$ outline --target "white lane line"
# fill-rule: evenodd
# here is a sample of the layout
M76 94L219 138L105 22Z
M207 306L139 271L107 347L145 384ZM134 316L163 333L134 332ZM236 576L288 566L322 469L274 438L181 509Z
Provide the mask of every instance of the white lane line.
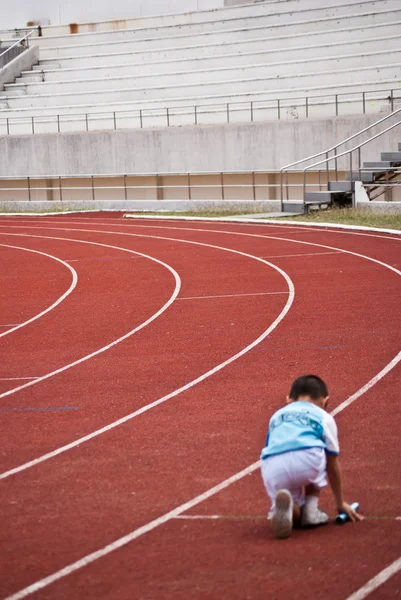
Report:
M401 557L400 557L379 573L375 577L370 580L363 586L357 591L349 596L346 600L364 600L370 593L374 591L394 575L401 570Z
M296 257L315 256L319 256L337 254L341 254L341 252L339 251L330 251L328 252L304 253L294 254L281 255L277 255L267 256L263 258L291 258Z
M171 229L175 230L185 229L186 231L224 233L223 234L256 238L277 240L291 243L323 248L364 259L386 268L401 276L401 271L394 267L377 259L358 253L340 248L297 239L284 238L268 235L254 234L239 232L229 232L222 230L193 229L174 227L158 227L164 229ZM109 231L89 229L78 229L58 227L46 227L47 230L54 230L99 233L123 236L167 240L209 247L223 248L200 242L189 240L161 236L113 231ZM397 365L401 359L401 350L384 368L379 374L365 385L365 392L369 389ZM358 391L346 401L348 405L355 401L359 396L359 391ZM259 257L252 257L265 263L278 270L280 268L270 263ZM39 227L23 226L7 226L10 228L36 229ZM7 233L7 235L23 236L32 234L19 234ZM227 249L232 252L242 254L241 252ZM143 226L138 226L147 229L153 227ZM32 237L42 237L40 236L31 236Z
M34 380L40 378L38 377L19 377L15 378L0 378L0 381L10 381L27 380Z
M187 511L243 478L259 468L259 461L243 470L189 501L157 518L143 526L116 540L103 548L88 555L45 578L44 578L8 597L4 600L19 600L46 587L55 582L88 565L118 549L126 545L143 535L153 530L159 526L177 517L182 513Z
M0 324L0 327L14 327L21 324L18 323L18 324L13 323L15 324Z
M261 464L259 460L203 493L126 535L109 544L103 548L88 555L79 560L19 591L4 600L19 600L84 567L109 554L115 550L124 546L132 541L185 512L221 491L237 481L257 470ZM337 414L346 408L390 371L386 366L382 371L339 406L335 413ZM391 265L370 257L350 251L314 243L296 240L284 239L286 241L333 249L374 262L392 271L401 276L401 272ZM110 233L114 235L126 235L138 237L152 237L156 239L166 239L173 240L173 238L162 238L158 236L143 236L138 234L103 231L99 233ZM393 369L401 359L401 352L389 363ZM262 236L255 234L240 234L241 235L271 239L283 239L270 236ZM266 261L257 257L253 257L262 262ZM188 242L188 240L175 240L174 241ZM287 300L287 305L292 295ZM192 241L190 243L201 244ZM278 319L284 318L279 315ZM276 266L272 266L278 270Z
M258 220L258 222L249 222L245 221L237 222L226 222L216 219L207 219L185 218L186 221L191 221L196 222L200 225L204 222L208 225L212 225L216 223L220 225L235 226L243 227L253 229L257 226L269 229L277 230L277 232L287 229L292 233L307 233L309 227L309 232L314 233L327 233L349 235L378 238L390 241L401 242L401 232L394 230L385 230L378 228L358 226L314 223L302 222L289 226L285 223L281 223L265 220ZM39 222L38 229L42 223L42 229L45 225L55 223L66 224L71 223L85 225L110 225L110 226L131 228L138 227L142 228L175 229L191 231L200 231L221 232L220 230L214 229L210 230L169 226L170 225L157 225L158 220L167 223L169 219L165 217L159 217L155 218L155 224L149 225L142 225L133 218L130 223L111 223L110 219L92 218L84 220L61 220L54 218L49 218L40 222L38 217L33 220ZM15 222L26 221L32 223L32 218L26 217ZM230 232L222 232L240 236L241 232L232 231ZM369 232L382 232L384 231L389 235L378 235ZM322 231L314 229L316 227L324 227ZM178 221L184 220L182 216ZM251 234L241 233L244 235L253 235ZM7 227L4 223L3 227ZM349 228L348 232L345 228Z
M37 378L27 383L0 394L0 399L48 379L86 361L102 353L128 338L145 327L159 317L174 301L179 293L181 286L181 281L177 272L169 265L153 257L133 250L91 241L79 240L46 236L37 236L29 234L21 234L7 233L4 235L56 240L60 240L99 246L123 251L141 256L159 264L166 268L173 275L175 282L175 288L169 300L155 313L145 321L119 338L95 351L62 367ZM0 235L5 234L0 231Z
M136 539L186 512L247 476L260 468L261 461L259 460L192 499L124 536L114 541L101 549L94 552L50 575L36 582L14 594L4 600L20 600L32 594L69 575L124 546L130 543ZM401 568L401 558L387 569L390 574L386 574L388 579ZM347 600L361 600L367 596L355 597L350 596ZM365 386L356 393L359 398L364 392ZM383 583L386 579L381 579L380 583L370 590L371 591ZM343 407L340 412L350 405L344 402Z
M176 300L191 300L204 299L227 298L232 298L241 297L254 296L277 295L288 294L288 291L278 291L276 292L267 292L253 293L237 294L219 295L207 296L185 297L180 297Z
M1 480L50 459L125 423L174 397L196 385L225 367L244 355L263 341L276 327L285 316L291 307L295 294L293 283L289 276L280 268L258 257L235 250L203 243L167 238L170 240L204 246L225 251L243 256L262 263L272 268L281 274L285 280L289 289L287 301L283 309L270 326L256 339L233 356L181 387L157 400L144 406L137 410L93 432L55 450L3 473L0 476ZM92 354L29 383L0 394L0 399L6 396L26 388L65 370L113 346L144 326L156 317L154 315L150 320L115 342ZM49 239L67 239L67 241L78 241L65 238L51 238L47 236L34 236L29 233L29 237L37 237ZM174 298L179 294L179 285L173 294ZM27 234L18 234L6 233L10 235L24 236ZM82 242L86 244L95 242ZM174 300L170 299L168 305ZM135 252L128 249L127 252ZM140 237L150 237L141 235ZM159 313L163 312L164 308Z
M174 517L175 519L188 520L210 520L225 519L229 518L221 515L176 515L178 516Z
M0 244L0 247L3 247L20 250L41 255L56 261L66 267L72 273L72 280L69 288L51 305L33 317L17 325L13 326L4 332L0 333L0 338L4 337L19 329L20 329L37 320L57 307L68 297L75 288L77 284L78 278L77 272L68 264L64 261L50 254L35 250L17 246L13 246L4 244Z
M268 515L216 515L202 514L192 515L184 514L176 517L174 519L189 520L219 520L217 519L226 520L242 520L261 519L266 520ZM379 516L370 516L364 515L365 521L401 521L401 517L399 516L394 517L390 516L386 517L386 516L381 517Z

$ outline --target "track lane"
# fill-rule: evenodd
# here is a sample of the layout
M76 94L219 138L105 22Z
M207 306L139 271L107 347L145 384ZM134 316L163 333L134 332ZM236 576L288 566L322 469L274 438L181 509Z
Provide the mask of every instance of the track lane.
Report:
M55 256L19 246L0 244L1 257L0 285L4 292L0 298L0 313L1 317L0 330L0 340L40 318L61 304L76 287L78 279L75 269ZM57 274L53 271L54 265L50 269L47 258L55 263L62 266L69 271L70 277L57 267ZM48 273L45 281L43 277L43 270ZM35 315L32 309L36 306L38 311ZM28 255L34 254L34 260Z
M174 278L166 267L145 256L140 256L134 251L130 255L125 251L121 251L117 248L107 248L110 255L119 261L101 260L93 261L96 256L101 257L106 248L89 243L85 247L90 250L92 261L83 261L75 263L81 274L81 287L56 313L45 315L39 323L32 323L22 332L18 331L1 346L2 352L7 353L7 361L3 361L0 376L6 378L31 376L42 376L46 373L78 359L97 348L106 345L127 332L131 325L138 325L157 311L174 288ZM26 244L56 248L58 252L74 256L74 242L69 242L68 251L65 240L44 240L16 236L0 231L0 239L12 238L13 242L23 239ZM81 256L83 244L75 241L75 248L79 247L78 257ZM149 276L149 261L155 274ZM142 301L143 296L149 299L146 304ZM99 289L99 280L104 287ZM132 261L131 255L137 259ZM49 345L52 350L49 354Z
M57 586L61 585L61 587L57 587L57 590L55 587L49 588L48 592L42 592L42 594L47 594L45 593L52 594L56 594L48 597L67 597L64 594L69 590L68 583L66 579L64 583L57 584ZM106 576L101 574L98 570L96 574L96 572L92 573L93 580L93 587L98 586L97 588L98 591L102 590L102 596L106 588L105 587L106 583L105 582ZM109 581L112 581L113 585L117 587L112 588L115 589L119 589L123 590L124 588L124 583L127 583L126 578L122 577L118 577L118 572L115 568L114 570L115 574L117 572L117 576L113 576L108 570L108 572L111 578ZM157 552L155 555L155 550L150 549L155 547L150 543L152 542L147 542L143 547L143 552L147 553L152 552L153 552L155 557L157 556ZM161 535L161 539L159 536L158 541L159 545L166 550L168 550L169 546L169 541L164 542L162 534ZM353 277L348 277L346 281L346 285L347 287L352 283L352 279L355 279L357 272L355 269L354 272ZM365 275L369 277L373 277L373 280L377 280L377 274L374 272L364 272ZM372 302L376 307L379 302L380 302L381 298L377 296L373 296ZM186 540L183 540L182 543L184 548L188 547L189 551L192 543L193 546L193 538L189 540L191 542L187 545L185 545ZM123 563L128 565L128 562L132 564L133 557L132 554L129 554L127 560L129 561L125 563L125 558ZM75 581L75 585L79 586L78 587L77 589L84 589L81 586L83 585L81 581L73 580ZM206 538L204 543L205 543L210 546L210 539L209 534L205 534ZM138 551L138 546L134 553L135 560L138 562L135 564L141 564L141 561L137 561L137 556L136 552ZM130 573L132 577L132 571L130 570L129 569L126 573L123 569L123 574L125 574L129 577L130 577L129 573ZM345 301L352 299L352 294L349 296L345 295L344 298ZM238 564L234 565L236 566L232 565L235 570L232 574L234 575L234 572L238 572ZM84 573L85 572L82 572L83 581L86 581L86 586L88 582L85 578ZM398 305L394 304L394 309L390 308L390 312L392 310L396 311L397 310L397 306ZM362 329L363 330L368 327L368 323L365 322ZM381 333L379 329L379 331L374 331L373 329L372 333L377 335ZM123 556L119 554L119 559L117 565L119 564L121 567L121 556ZM355 311L358 307L358 305L355 305L350 307L354 309ZM189 565L192 569L197 568L193 566L193 562ZM377 534L375 535L380 535L380 528L377 529ZM211 538L215 541L212 543L216 544L217 543L217 539L215 538ZM155 593L161 593L161 591L159 590L154 590ZM390 333L390 328L386 329L386 333ZM393 338L392 342L390 339L390 345L395 342ZM364 343L369 343L369 339L366 339ZM329 590L326 590L326 596L325 596L327 599L327 593L331 590L327 589ZM288 336L288 338L290 338L293 332L291 332ZM218 456L216 456L214 461L218 461ZM316 350L318 350L319 346L315 346ZM310 346L309 349L313 349L313 346ZM182 560L185 560L186 557L182 557ZM345 320L346 320L346 315L343 315ZM349 327L349 322L347 321L348 329ZM176 531L174 534L170 534L170 536L172 535L176 535ZM316 536L311 539L316 540ZM148 583L150 583L150 579L147 579ZM323 351L321 346L321 350L320 355ZM204 407L203 406L203 401L200 406ZM168 572L167 575L170 576L170 572ZM336 572L335 568L332 573ZM167 587L168 590L171 590L171 588ZM389 290L391 290L391 286L390 284ZM369 423L367 423L367 427L369 427ZM88 593L92 593L92 589L91 587L91 591ZM240 426L240 424L238 424L238 429ZM244 440L241 442L243 443L246 441ZM240 558L238 554L237 559ZM155 575L153 572L153 577L155 577ZM313 322L314 321L311 321L311 326ZM361 432L362 437L363 437L363 433ZM164 588L164 593L166 589L167 588ZM360 304L358 308L361 308ZM327 345L323 347L327 348ZM243 550L245 550L245 547L243 547ZM209 567L212 567L211 563ZM338 567L339 569L339 565L335 565ZM105 594L104 597L108 597ZM326 332L327 334L330 329ZM306 273L307 269L305 269ZM355 354L355 350L354 348L354 352ZM325 530L321 530L322 532ZM223 541L223 545L224 547L224 543ZM261 573L262 575L263 577L263 573ZM66 584L66 588L64 587ZM315 532L314 537L316 534ZM333 272L335 272L334 269ZM319 279L318 276L317 279ZM283 348L283 346L280 347ZM204 539L203 536L202 539ZM109 570L112 571L112 569ZM99 587L100 584L101 587ZM319 363L314 363L317 364ZM359 369L359 364L358 367ZM359 405L354 405L357 406ZM319 534L321 533L320 531ZM368 539L367 542L369 541ZM146 566L145 569L146 571ZM164 596L159 596L162 597Z
M41 478L41 486L42 494L45 489L48 489L48 492L42 496L42 502L40 500L41 512L46 513L51 520L52 507L59 505L59 501L55 498L54 494L58 494L59 490L65 490L67 485L60 480L56 485L54 478L62 478L67 477L66 481L72 478L78 483L78 481L89 481L86 474L83 480L77 474L71 475L77 467L82 466L87 462L81 456L82 448L86 454L85 446L76 449L78 453L77 458L66 455L65 461L62 459L63 465L59 464L60 457L57 462L56 473L54 471L54 466L50 462L46 465L41 466L40 469L44 469L44 472L50 474L49 489L45 480L47 476ZM253 329L257 328L260 332L261 327L260 323L255 323L252 328L252 322L254 318L255 311L260 313L260 307L263 307L263 321L268 323L272 320L269 314L276 316L286 303L287 293L283 296L267 296L245 297L247 309L244 314L249 315L249 326L239 332L235 333L235 329L231 328L232 333L230 337L232 345L233 340L236 345L241 347L243 344L243 339L250 338L253 334ZM200 314L209 318L204 324L209 326L208 332L205 337L205 333L199 329L200 335L207 340L214 336L216 341L223 339L223 331L227 328L225 324L229 324L229 320L238 312L238 301L235 306L231 300L229 304L233 305L234 311L229 310L229 306L226 306L225 311L222 313L221 299L207 300L209 308L206 307L204 300L194 302L199 306ZM111 439L117 441L113 441L108 451L108 461L110 468L110 473L102 479L108 485L114 486L110 478L114 479L114 475L116 474L115 461L121 461L121 448L127 448L132 441L132 428L128 425L126 428L128 439L124 439L122 446L120 440L120 434L111 432ZM28 492L29 494L33 491L38 491L38 488L34 485L26 487L26 482L30 480L35 481L36 477L35 470L25 473L20 480L24 495ZM89 520L92 511L87 503L98 495L91 490L90 496L81 498L81 503L80 514L84 514ZM190 309L186 314L188 315L187 320L189 319L188 327L183 326L186 334L181 343L185 342L183 348L188 354L188 337L187 333L189 329L193 329L193 314ZM31 511L34 506L32 499L25 497L24 508L29 514L24 516L29 520L31 519ZM213 350L211 353L211 345L206 348L206 355L202 358L210 363L215 364L216 360ZM266 272L270 273L271 269L263 263L254 263L257 265L256 274L260 273L263 276ZM216 314L218 318L214 320L213 329L210 328L210 302L215 306ZM96 461L100 459L99 468L105 468L102 461L104 457L103 452L99 455L95 445L95 454L93 458L97 457ZM14 494L18 494L19 484L14 481L10 480L10 484ZM64 527L59 523L62 531L68 530L68 535L73 537L74 527L68 526ZM209 249L204 263L210 273L210 251ZM216 283L220 284L222 276L219 268L215 272ZM99 527L95 524L95 528L100 535L111 535L109 530L99 531ZM21 506L11 504L11 509L19 514ZM185 354L180 352L177 358L180 363L186 359ZM227 269L238 267L238 261L236 265L229 260L227 265ZM178 316L177 324L183 321L183 314L182 309ZM123 518L127 518L127 515L124 516L124 511L122 506L117 511ZM147 445L152 437L148 434L144 439L144 444ZM92 443L87 446L87 451L91 453L93 448ZM64 516L70 518L69 508L66 506L66 512ZM36 537L32 542L41 544L40 538ZM15 518L10 516L9 523L16 523ZM158 342L158 336L153 336L153 344ZM25 576L29 576L31 569L27 567L27 571L25 572ZM149 491L149 484L145 483L144 489ZM127 468L133 468L135 465L127 463ZM111 527L114 531L116 524L110 522ZM185 255L185 259L188 260L188 251L186 248ZM30 527L35 527L35 519L33 519ZM277 277L282 285L282 278L277 273ZM182 306L192 303L192 302L181 302ZM9 539L7 532L3 531L6 539ZM47 547L52 555L51 544ZM227 339L225 335L225 343L224 347L227 347ZM91 528L90 522L87 522L86 527ZM240 301L242 307L244 299L241 297ZM245 257L239 257L241 261L245 261ZM3 490L7 489L3 484L7 482L2 482ZM145 510L152 509L149 504L147 509L145 506ZM46 506L43 505L43 498L46 498L45 503ZM246 262L250 264L250 259L246 258ZM274 303L270 302L270 298L274 298ZM132 497L130 495L127 500L132 501ZM203 282L201 282L200 289L203 289ZM31 528L31 533L35 538L34 532ZM267 281L271 284L270 275ZM173 422L170 419L170 429ZM157 510L156 504L152 510ZM8 571L8 574L11 578L11 571ZM199 254L199 247L195 249ZM154 369L154 365L150 365L151 369ZM249 273L249 264L246 269ZM141 484L138 478L137 485ZM220 318L223 323L218 323ZM225 281L224 286L229 285ZM72 506L75 506L75 502L72 502ZM14 564L18 571L18 565ZM13 554L13 550L11 547L11 554ZM168 324L171 329L171 322ZM203 486L203 481L199 483ZM229 328L226 335L230 332ZM153 384L155 383L155 379L153 379ZM172 347L169 348L171 353ZM160 501L163 501L162 496ZM246 274L244 269L244 275ZM140 347L143 349L143 345ZM269 302L266 301L268 298Z

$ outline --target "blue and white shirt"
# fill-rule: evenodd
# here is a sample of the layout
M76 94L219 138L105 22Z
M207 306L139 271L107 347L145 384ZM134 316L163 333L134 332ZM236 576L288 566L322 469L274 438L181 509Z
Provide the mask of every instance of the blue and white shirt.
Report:
M265 459L269 456L302 449L313 448L323 448L328 454L339 455L339 446L337 428L336 424L332 416L324 410L311 402L303 401L294 401L277 411L271 418L265 447L262 451L261 458Z

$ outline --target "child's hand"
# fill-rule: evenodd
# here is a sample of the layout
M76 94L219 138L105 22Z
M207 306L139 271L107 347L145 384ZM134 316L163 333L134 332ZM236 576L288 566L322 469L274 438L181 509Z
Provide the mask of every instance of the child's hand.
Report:
M351 507L348 503L344 502L343 502L342 506L338 507L339 513L344 512L342 513L346 513L352 522L362 521L365 518L361 515Z

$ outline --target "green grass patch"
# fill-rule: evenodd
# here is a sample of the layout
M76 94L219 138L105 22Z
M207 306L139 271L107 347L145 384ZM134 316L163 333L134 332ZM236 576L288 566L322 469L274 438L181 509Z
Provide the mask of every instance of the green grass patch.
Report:
M315 211L308 215L302 215L291 217L291 220L302 222L325 223L345 224L401 230L401 215L382 214L374 213L362 210L333 208L322 211ZM279 218L280 222L286 220Z

